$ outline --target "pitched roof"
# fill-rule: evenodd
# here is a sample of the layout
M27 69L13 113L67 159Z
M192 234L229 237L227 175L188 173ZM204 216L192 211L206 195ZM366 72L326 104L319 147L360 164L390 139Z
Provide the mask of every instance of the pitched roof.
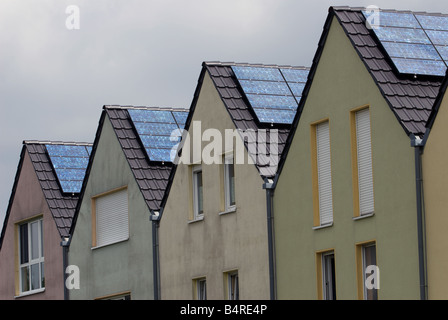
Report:
M80 198L70 233L72 234L76 225L76 222L92 166L106 116L110 119L111 124L135 179L139 187L143 197L151 213L154 214L161 209L162 200L169 185L168 183L172 175L173 164L169 161L152 161L147 152L141 138L130 115L129 110L139 110L168 111L183 112L188 114L188 110L179 108L140 107L130 106L108 105L103 107L103 111L100 118L98 127L92 149L92 154L89 161L86 172L86 178L83 183L81 191ZM152 129L149 125L148 130Z
M272 68L278 69L309 70L308 68L301 67L240 63L208 62L204 62L203 67L209 74L236 128L243 131L252 130L258 132L262 129L266 130L266 154L260 153L258 147L257 150L255 164L262 178L266 178L273 177L276 173L278 163L270 163L268 156L270 155L270 134L273 129L278 130L278 152L279 158L283 151L292 125L283 123L266 123L260 122L249 100L245 91L238 80L232 68L234 66L263 68L267 69ZM257 140L257 144L265 142Z
M443 77L433 76L412 76L401 74L397 71L389 55L373 32L366 27L366 19L362 12L366 8L331 7L329 11L330 16L334 15L338 20L364 64L378 86L381 92L407 134L421 135L425 133L425 126L439 91ZM403 11L389 10L382 10L382 12L388 12L403 13Z
M79 193L70 193L64 192L57 174L47 149L47 146L64 146L68 147L75 146L92 146L88 143L64 142L38 141L24 141L10 199L0 239L0 249L2 244L17 187L24 158L26 152L28 152L29 156L48 206L56 225L58 231L61 237L66 237L68 236L75 210L79 197Z

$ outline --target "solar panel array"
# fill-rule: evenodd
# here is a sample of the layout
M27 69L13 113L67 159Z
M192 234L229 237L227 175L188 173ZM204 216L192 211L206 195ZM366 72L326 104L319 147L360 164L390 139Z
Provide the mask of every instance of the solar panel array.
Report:
M145 148L148 156L151 161L172 162L174 159L176 151L173 147L180 142L182 129L184 129L185 124L188 114L188 110L179 110L147 109L128 109L128 111L136 129Z
M380 41L400 73L439 76L445 76L447 68L448 56L448 16L411 13L389 12L380 11L373 23L376 26L372 29ZM363 10L364 17L368 18L372 13Z
M46 148L52 164L55 170L58 179L63 191L67 193L80 193L82 185L92 148L90 145L79 145L57 144L46 144Z
M232 66L232 69L252 107L258 119L262 123L271 123L292 124L308 76L309 70L307 69L244 66Z

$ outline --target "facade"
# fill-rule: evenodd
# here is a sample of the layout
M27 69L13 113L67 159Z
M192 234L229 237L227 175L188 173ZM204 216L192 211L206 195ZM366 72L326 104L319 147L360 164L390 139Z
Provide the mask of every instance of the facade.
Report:
M446 273L448 262L446 251L447 242L446 235L446 226L448 222L446 216L446 208L447 206L445 192L448 179L446 165L448 147L446 140L446 129L448 105L446 90L448 83L446 78L427 126L428 130L425 136L424 142L424 148L422 154L422 166L424 205L426 236L427 273L428 281L428 299L433 300L441 299L446 300L448 296L445 286L448 280Z
M274 207L277 290L279 299L417 299L425 297L424 254L420 249L423 242L418 178L416 148L426 129L425 125L441 84L442 77L410 75L398 72L386 49L388 43L381 38L381 34L367 28L365 14L360 9L330 8L329 13L300 106L300 112L287 145L286 159L275 187ZM381 17L386 25L382 32L390 31L387 23L396 23L402 16L386 18L400 12L390 12Z
M291 123L279 123L284 120L292 121L296 110L280 110L271 116L269 106L282 106L277 101L272 86L287 86L281 75L292 74L298 76L290 86L299 85L299 75L306 79L308 69L300 68L239 64L213 63L204 63L186 125L190 139L182 148L182 156L175 168L175 173L162 207L159 230L161 293L162 299L209 299L213 300L240 299L268 299L273 296L271 242L269 238L269 231L266 183L275 173L279 160L269 156L282 153ZM266 131L266 137L253 143L245 138L245 134L254 136ZM274 130L278 130L278 150L274 151L271 138ZM259 147L262 142L267 142L267 152L263 153ZM263 102L266 110L256 108ZM288 96L295 104L295 99L290 92ZM272 83L267 80L274 80L276 74L279 78ZM282 113L285 118L274 118Z
M55 300L64 299L64 250L61 243L68 235L78 199L80 187L88 160L91 144L29 141L24 141L23 146L5 221L3 227L0 240L0 300L18 299Z
M172 129L183 125L187 112L183 109L176 111L169 109L135 107L105 106L102 113L92 153L75 218L70 234L69 247L69 264L79 268L79 288L70 290L69 297L74 300L107 299L157 299L157 281L154 281L156 269L153 248L153 224L150 219L152 215L156 215L168 181L172 167L169 155L172 147L176 143L169 140Z

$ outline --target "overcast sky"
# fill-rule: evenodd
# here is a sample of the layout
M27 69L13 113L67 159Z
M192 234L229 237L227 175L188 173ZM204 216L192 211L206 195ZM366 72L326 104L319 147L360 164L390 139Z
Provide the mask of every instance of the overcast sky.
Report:
M363 6L376 5L382 8L448 13L448 3L444 0L375 1L327 0L306 1L287 0L67 0L0 0L0 106L1 110L0 159L0 229L5 215L13 184L23 140L40 140L93 142L102 106L108 104L183 107L190 106L203 61L226 61L306 66L311 64L329 7L333 5ZM80 29L69 30L66 25L67 18L71 22L72 12L65 13L70 4L79 7Z

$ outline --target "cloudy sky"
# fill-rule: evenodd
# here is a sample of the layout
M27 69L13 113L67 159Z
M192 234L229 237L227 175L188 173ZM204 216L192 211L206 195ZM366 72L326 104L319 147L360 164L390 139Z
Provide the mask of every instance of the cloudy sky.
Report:
M102 106L108 104L178 107L189 107L191 102L203 61L226 61L307 66L311 64L328 10L331 5L367 6L376 5L382 8L406 9L420 11L448 13L447 0L370 1L334 0L303 1L287 0L0 0L0 106L1 110L0 159L0 229L3 221L13 184L23 140L43 140L93 142ZM66 8L72 5L79 7L79 29L68 30L66 23L73 12L66 13Z

